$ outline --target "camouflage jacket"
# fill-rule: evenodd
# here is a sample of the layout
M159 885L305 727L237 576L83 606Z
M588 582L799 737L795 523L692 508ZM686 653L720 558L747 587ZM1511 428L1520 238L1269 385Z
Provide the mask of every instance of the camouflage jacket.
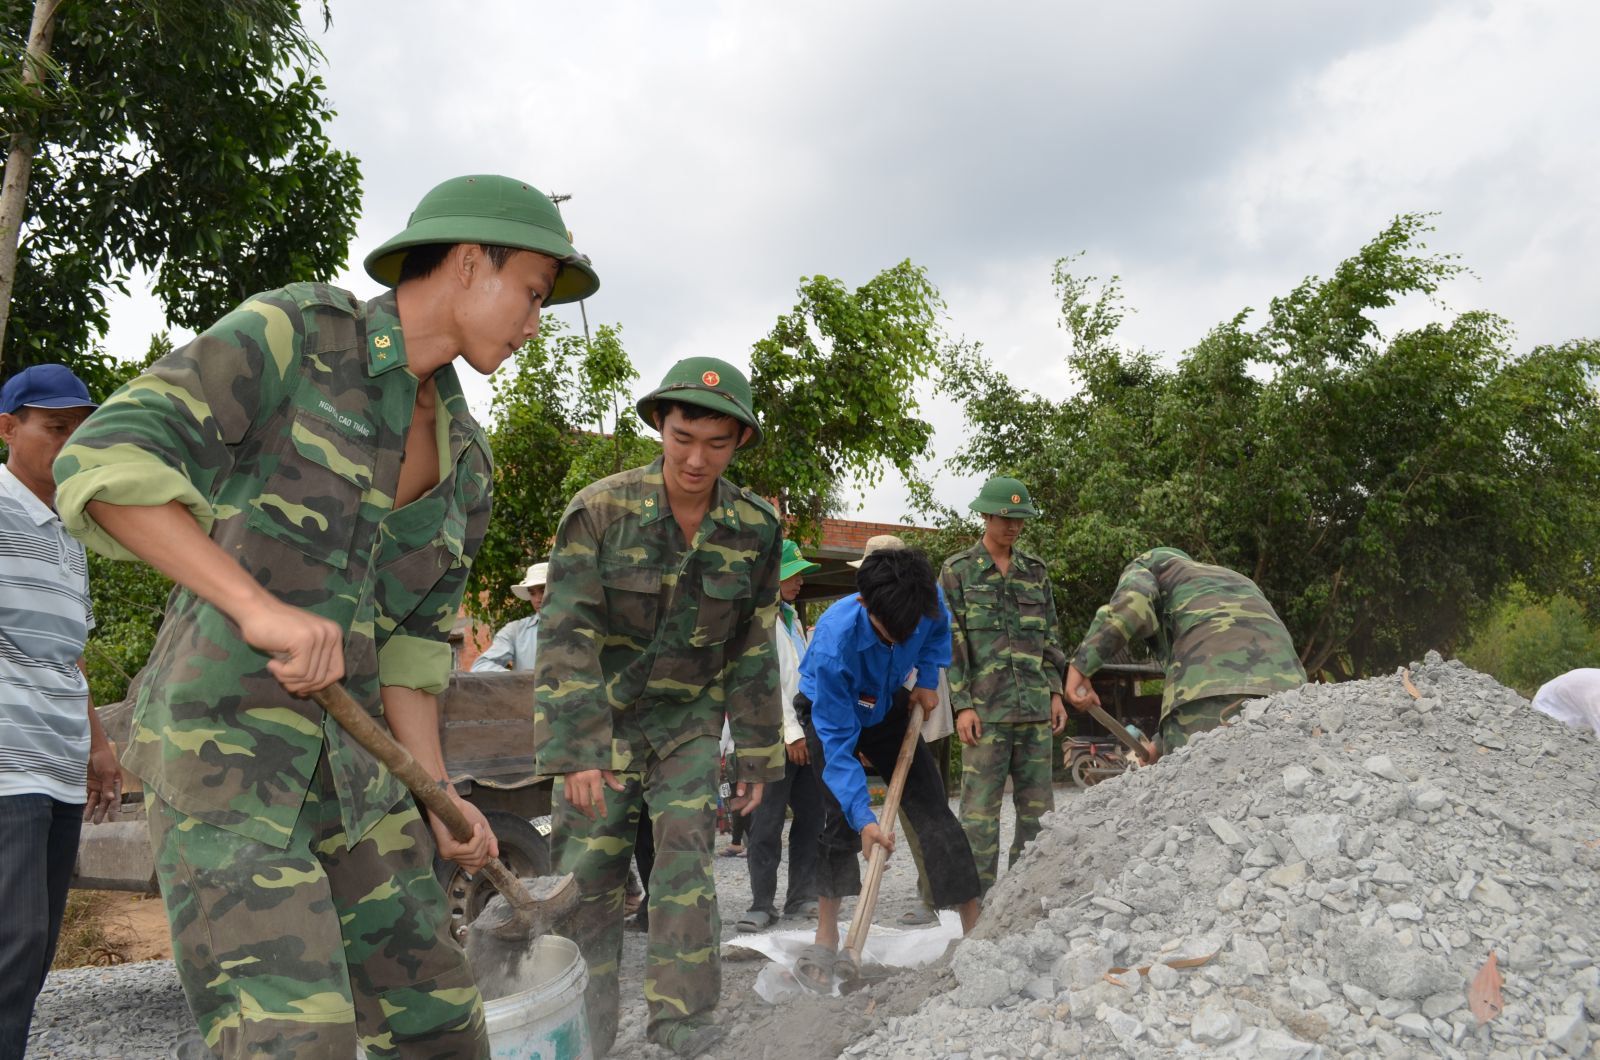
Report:
M719 478L711 509L688 547L672 514L658 461L602 480L577 493L561 519L551 556L536 672L536 738L539 773L551 775L589 769L640 770L651 750L661 757L696 735L720 736L725 713L737 748L738 781L768 781L784 775L784 754L780 736L779 673L772 637L777 613L781 532L777 516L764 500Z
M1099 609L1072 662L1084 675L1091 675L1132 640L1147 640L1165 671L1162 717L1184 703L1219 695L1263 695L1300 686L1307 680L1286 628L1253 581L1228 568L1198 563L1176 549L1158 548L1140 555L1125 567L1111 601Z
M948 674L952 709L975 709L983 722L993 723L1049 721L1051 693L1060 694L1067 660L1059 642L1057 611L1045 562L1014 547L1009 573L1002 575L981 539L973 547L946 559L939 577L952 618L952 659Z
M452 367L436 372L441 483L399 510L392 506L419 381L409 373L393 293L363 304L347 292L321 284L298 284L254 296L187 345L167 355L116 393L74 434L55 464L58 508L68 528L97 551L122 559L133 557L90 520L85 508L92 499L130 506L183 502L215 541L275 596L344 627L346 687L372 714L381 714L380 684L440 691L452 666L448 637L490 511L491 461L483 433L470 415ZM222 613L181 588L174 593L148 664L129 693L135 704L134 729L123 761L158 796L182 812L275 847L286 845L319 757L326 750L336 783L346 832L365 835L406 791L311 700L292 697L268 674L265 655L247 646Z

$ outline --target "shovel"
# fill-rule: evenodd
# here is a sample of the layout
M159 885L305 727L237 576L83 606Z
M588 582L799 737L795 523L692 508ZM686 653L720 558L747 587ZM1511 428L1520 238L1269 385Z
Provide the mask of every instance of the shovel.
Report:
M882 845L873 848L865 882L846 936L844 954L847 965L841 990L847 993L866 981L884 977L868 971L863 961L863 954L886 864L888 853ZM906 733L898 754L880 818L884 834L892 839L901 799L921 729L919 709L909 707Z
M520 965L533 940L544 934L577 907L580 893L573 875L520 880L497 858L491 858L481 869L505 901L493 899L469 927L466 949L484 997L498 997L510 992L520 978ZM442 787L416 761L413 756L353 700L341 684L336 683L312 694L312 698L362 746L392 771L459 842L471 840L472 826Z

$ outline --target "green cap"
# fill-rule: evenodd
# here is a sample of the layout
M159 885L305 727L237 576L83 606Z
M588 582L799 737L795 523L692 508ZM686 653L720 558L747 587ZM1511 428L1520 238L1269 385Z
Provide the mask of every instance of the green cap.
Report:
M791 539L784 539L782 546L782 551L780 573L780 580L785 580L798 574L807 574L821 569L820 564L809 561L804 557L797 543Z
M971 503L970 508L977 512L1013 518L1032 519L1041 514L1033 505L1026 487L1016 478L997 476L987 481L982 488L977 499Z
M574 250L570 233L551 199L532 185L508 177L492 175L472 175L449 179L427 193L410 216L406 229L369 254L364 263L367 273L378 282L390 287L397 285L406 249L424 245L470 243L504 246L539 252L562 263L548 305L585 299L599 288L599 280L588 259Z
M663 399L701 406L730 417L753 429L747 446L758 445L763 435L753 412L750 386L744 374L728 362L712 357L694 357L679 361L669 369L660 386L639 400L636 406L639 415L650 428L657 429L653 416L656 402Z

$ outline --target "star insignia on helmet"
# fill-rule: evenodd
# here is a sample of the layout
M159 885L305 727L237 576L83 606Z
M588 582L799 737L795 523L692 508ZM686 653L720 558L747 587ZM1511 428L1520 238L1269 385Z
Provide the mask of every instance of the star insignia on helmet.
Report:
M1020 494L1013 494L1010 499L1014 503L1020 503L1021 499Z
M386 350L390 348L392 344L392 340L389 335L385 334L374 338L373 343L374 347L380 350Z
M720 384L720 376L715 370L707 370L701 377L703 384L709 387L714 387Z

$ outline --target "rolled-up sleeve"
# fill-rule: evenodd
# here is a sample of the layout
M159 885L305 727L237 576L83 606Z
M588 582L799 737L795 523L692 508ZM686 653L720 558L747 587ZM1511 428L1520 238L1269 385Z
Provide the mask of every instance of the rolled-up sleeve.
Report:
M163 357L116 392L80 426L55 460L56 506L67 529L92 549L117 559L137 558L95 524L86 511L91 500L126 506L160 506L176 499L208 533L216 516L212 506L215 486L234 466L230 447L238 443L263 409L273 408L285 393L285 379L295 372L303 339L301 316L294 304L276 293L255 296L189 343Z

